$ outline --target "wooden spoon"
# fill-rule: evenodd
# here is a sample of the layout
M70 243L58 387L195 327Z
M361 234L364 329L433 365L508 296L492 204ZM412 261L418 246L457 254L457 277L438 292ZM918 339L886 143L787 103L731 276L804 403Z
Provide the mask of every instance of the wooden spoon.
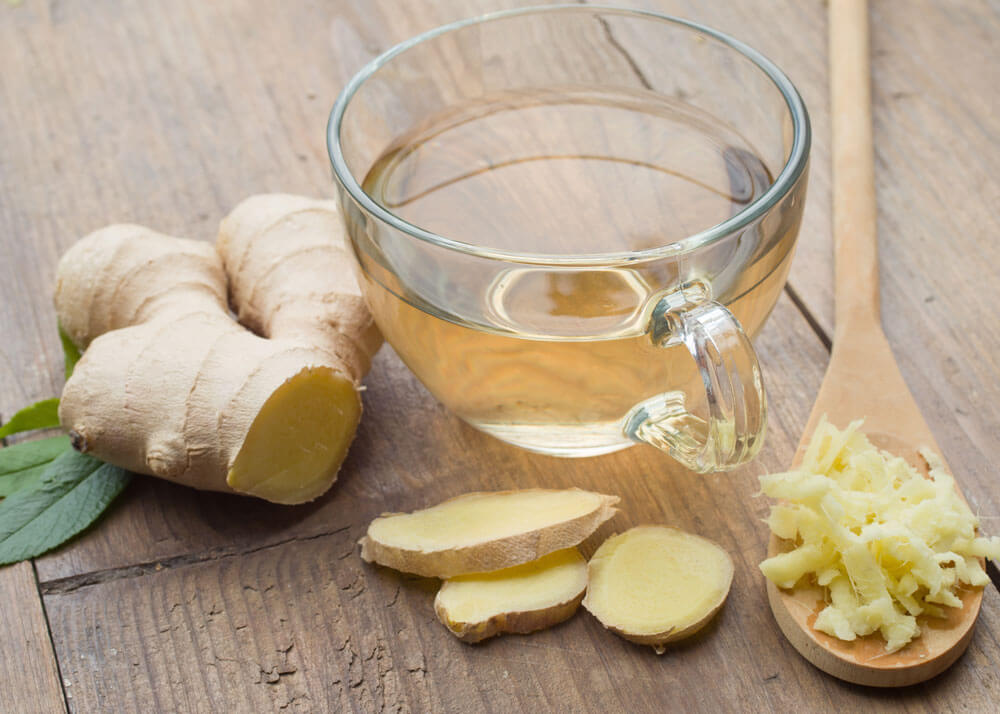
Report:
M836 324L831 359L794 462L799 463L821 415L840 428L863 416L865 433L875 445L900 456L918 468L923 463L917 452L922 446L941 453L899 370L881 326L880 313L870 87L868 12L867 0L829 0L833 160L833 227L835 246L835 276ZM825 589L816 586L782 590L767 581L768 597L777 623L792 645L815 666L840 679L866 685L888 687L909 685L931 678L951 665L967 648L982 599L982 587L960 592L963 608L948 608L948 619L919 618L922 634L901 650L886 655L883 639L877 633L848 643L812 629L812 624L825 603ZM790 548L790 543L772 536L768 552L769 556Z

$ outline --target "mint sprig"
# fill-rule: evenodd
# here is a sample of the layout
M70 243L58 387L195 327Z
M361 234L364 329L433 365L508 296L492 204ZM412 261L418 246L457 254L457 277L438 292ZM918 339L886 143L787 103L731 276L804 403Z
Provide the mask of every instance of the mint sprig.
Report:
M0 449L0 477L32 467L46 464L58 456L70 444L67 436L62 435L18 444Z
M0 449L0 497L6 497L18 491L34 487L39 481L41 476L48 464L69 447L70 442L68 436L56 436L48 438L19 444Z
M67 449L48 464L34 488L16 492L0 502L0 565L11 563L38 556L65 542L93 523L129 482L131 474L123 469L102 462L92 457Z
M126 486L132 476L130 472L74 451L67 436L61 435L0 448L0 566L38 556L60 545L91 525ZM59 427L58 398L52 398L35 403L15 413L8 422L0 426L0 438L26 431ZM81 353L60 327L60 339L65 353L65 372L68 379Z

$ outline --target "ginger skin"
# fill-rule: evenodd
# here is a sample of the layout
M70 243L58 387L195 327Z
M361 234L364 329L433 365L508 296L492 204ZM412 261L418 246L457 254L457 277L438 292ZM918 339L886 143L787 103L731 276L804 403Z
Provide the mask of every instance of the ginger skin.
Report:
M616 513L618 497L574 489L528 489L512 491L466 493L431 507L410 513L387 513L374 520L360 541L362 560L427 577L451 578L455 576L501 570L533 561L555 551L576 546Z
M265 194L251 197L240 203L221 223L216 246L229 279L230 300L240 323L264 337L302 343L328 352L356 382L369 372L371 360L382 344L382 338L357 286L343 239L344 228L335 202L284 194Z
M257 285L256 293L267 295L268 275L280 274L285 263L295 263L295 290L264 298L266 324L252 324L264 337L252 333L229 316L224 261L210 244L166 236L135 225L113 225L86 236L70 248L59 263L55 301L60 324L73 341L86 351L66 385L60 405L60 421L69 430L75 448L122 467L201 489L254 495L278 503L304 503L324 493L334 481L362 413L358 385L382 339L359 297L340 238L343 231L333 203L288 196L248 198L223 225L220 246L240 245L241 255L258 272L233 273L233 285ZM255 222L251 208L267 204L269 223ZM256 258L258 242L266 246L266 266ZM303 262L297 256L307 243L314 259ZM296 240L281 240L289 225L295 225ZM233 291L234 305L242 315L241 292ZM303 227L296 223L295 215L309 215ZM335 327L348 324L346 335Z

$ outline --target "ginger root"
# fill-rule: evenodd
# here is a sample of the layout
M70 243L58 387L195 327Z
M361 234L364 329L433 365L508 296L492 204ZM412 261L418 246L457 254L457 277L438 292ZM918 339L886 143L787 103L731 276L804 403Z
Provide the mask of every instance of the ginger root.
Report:
M468 493L426 509L407 514L387 514L374 520L361 540L361 556L365 561L424 576L446 578L472 573L494 571L533 561L551 552L575 546L586 538L616 512L617 497L577 489L559 490L529 489L517 491Z
M665 651L664 644L692 635L706 625L722 606L729 591L734 573L733 562L726 552L709 540L668 527L658 526L640 526L610 538L601 545L590 560L588 589L583 604L606 628L633 642L653 646L659 655Z
M282 195L247 198L223 223L218 242L222 258L210 244L166 236L136 225L113 225L86 236L70 248L59 263L55 301L60 324L75 344L86 350L64 388L59 416L77 449L124 468L206 490L242 493L285 504L304 503L324 493L335 479L361 415L359 384L381 339L355 285L342 242L343 231L334 203ZM228 313L226 272L230 270L234 307L259 336L237 323Z
M493 572L462 575L445 581L436 595L434 607L439 620L461 640L472 643L504 633L528 633L555 625L569 618L576 612L587 588L587 563L575 547L551 553L532 562Z

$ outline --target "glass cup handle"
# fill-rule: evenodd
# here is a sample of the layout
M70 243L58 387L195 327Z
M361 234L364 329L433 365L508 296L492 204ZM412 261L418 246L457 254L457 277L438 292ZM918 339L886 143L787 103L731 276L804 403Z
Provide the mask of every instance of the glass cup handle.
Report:
M766 400L761 373L754 348L739 322L726 307L710 298L709 288L696 283L663 297L652 312L649 334L657 346L670 347L683 343L694 357L706 394L708 421L686 409L684 391L670 391L646 400L633 408L626 421L624 432L630 439L650 444L666 452L687 468L700 473L732 469L753 459L762 445L766 429Z

